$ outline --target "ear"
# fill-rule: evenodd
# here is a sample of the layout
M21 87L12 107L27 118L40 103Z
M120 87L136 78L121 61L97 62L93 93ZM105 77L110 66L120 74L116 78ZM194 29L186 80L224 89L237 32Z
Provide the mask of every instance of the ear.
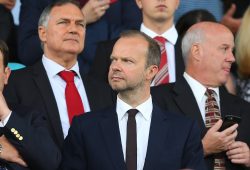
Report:
M4 72L4 84L6 85L8 82L9 77L11 73L11 71L9 67L5 67Z
M140 9L142 9L142 0L135 0L137 5L139 8Z
M193 57L196 61L200 61L201 59L202 52L202 48L201 48L200 44L193 44L190 51L191 52L191 56L193 56Z
M39 37L42 42L46 42L46 27L44 26L40 26L39 25L38 30Z
M155 76L158 72L159 70L157 65L152 65L148 67L146 73L146 79L152 81Z

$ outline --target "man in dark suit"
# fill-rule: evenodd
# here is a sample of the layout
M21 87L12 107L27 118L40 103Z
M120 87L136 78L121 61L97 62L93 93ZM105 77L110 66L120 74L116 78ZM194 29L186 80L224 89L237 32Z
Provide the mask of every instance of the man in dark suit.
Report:
M65 92L66 82L58 75L62 71L73 71L75 75L74 79L74 83L77 88L81 100L83 104L84 110L86 112L93 110L99 109L113 103L112 100L112 92L110 88L88 77L83 77L82 70L77 61L77 55L82 51L84 42L85 32L85 24L84 17L80 9L75 3L67 1L58 1L45 9L40 18L39 25L39 34L44 50L44 54L42 60L32 66L13 72L12 76L10 76L9 83L4 92L7 102L16 103L34 107L36 109L45 113L49 122L49 128L54 140L58 146L62 147L63 141L67 135L70 124L70 120L68 116L68 107L65 98Z
M177 169L186 168L203 170L205 167L203 160L203 153L200 138L200 133L195 122L183 116L163 111L153 104L150 93L150 86L151 82L158 71L158 66L160 62L160 50L156 42L144 33L137 31L129 31L121 34L121 38L115 44L112 54L109 75L109 82L112 88L118 92L117 101L116 106L98 111L88 113L83 116L76 117L70 129L69 134L65 140L65 144L63 150L63 157L60 169L99 170L137 170L154 170ZM133 111L136 111L133 116Z
M166 49L168 65L169 82L175 82L178 77L181 77L184 71L184 64L182 56L181 51L180 39L178 39L178 34L176 30L173 22L175 10L177 9L179 4L179 0L166 1L150 0L152 1L144 0L135 0L142 13L143 22L134 29L142 31L143 32L153 38L160 36L167 40L165 44L164 44ZM110 63L110 56L113 47L116 40L112 40L110 41L102 42L98 45L92 67L90 69L90 74L98 78L103 81L108 81L107 76ZM155 85L154 81L151 85Z
M44 170L55 170L59 166L61 156L60 151L52 139L47 128L46 118L40 113L33 111L28 108L15 105L7 105L2 93L5 84L7 84L10 73L10 69L7 67L8 59L8 49L6 45L3 41L0 41L0 169L8 168L8 170L19 170L23 169Z
M231 65L235 60L232 52L234 45L234 40L233 35L229 29L220 24L209 22L201 22L191 27L183 38L182 46L183 56L185 57L186 69L183 78L172 84L153 87L152 91L153 99L158 105L167 110L171 111L180 112L193 118L198 120L203 133L203 137L202 141L204 150L207 167L210 170L214 169L215 164L214 159L216 154L221 153L225 161L226 169L235 170L244 169L244 166L250 166L250 154L249 147L250 141L249 134L249 113L250 105L241 99L228 93L222 85L227 81L230 71ZM216 101L219 105L219 109L222 117L229 115L241 116L242 120L237 131L236 129L238 125L236 124L220 132L219 130L222 125L222 120L218 120L211 128L207 127L207 123L209 119L206 115L206 111L205 109L207 97L205 93L207 89L213 90ZM238 130L238 135L236 139L235 138L237 134Z

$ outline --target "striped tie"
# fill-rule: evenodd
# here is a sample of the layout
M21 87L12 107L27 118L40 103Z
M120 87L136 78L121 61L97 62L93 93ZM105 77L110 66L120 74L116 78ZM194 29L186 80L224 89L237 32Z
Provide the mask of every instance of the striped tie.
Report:
M159 44L161 51L161 57L159 71L156 75L154 81L156 86L162 84L164 84L169 83L169 76L167 60L167 54L165 46L166 41L167 41L164 37L158 36L157 36L153 39Z
M209 89L208 88L205 94L207 97L207 99L205 103L205 122L206 128L209 128L213 126L221 117L221 116L218 104L215 98L215 93L213 90ZM219 154L214 154L214 170L225 170L225 162L224 155L221 153L217 153Z

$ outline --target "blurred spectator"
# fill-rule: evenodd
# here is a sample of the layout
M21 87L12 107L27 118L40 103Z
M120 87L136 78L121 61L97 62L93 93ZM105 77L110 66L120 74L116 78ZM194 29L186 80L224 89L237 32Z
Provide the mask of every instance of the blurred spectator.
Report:
M245 13L240 27L238 33L236 37L236 59L237 65L238 77L236 83L237 90L237 94L247 101L250 102L250 50L249 46L250 42L250 8L249 6L247 10Z
M234 18L236 11L240 11L236 8L238 8L238 5L241 10L245 10L242 8L242 4L237 3L237 7L234 3L237 1L229 0L198 0L200 1L194 0L190 0L186 1L184 0L180 0L180 5L176 13L175 17L176 21L185 13L192 10L197 9L205 9L212 13L215 17L217 21L228 27L233 33L236 33L240 25L241 19L239 18Z
M182 38L188 29L194 24L199 23L197 22L207 21L216 22L216 20L215 18L209 11L201 9L197 9L199 10L193 10L189 12L188 12L181 17L180 18L177 22L176 24L176 28L179 35Z
M86 38L84 50L79 56L79 63L85 67L87 73L89 67L91 64L95 54L96 44L100 41L116 38L119 34L122 28L128 28L132 27L141 22L141 15L139 10L134 1L135 0L119 0L109 5L110 0L98 1L100 0L89 0L86 5L81 9L86 16L88 25L87 26L86 34ZM20 22L18 44L19 45L18 50L19 58L22 63L26 65L32 65L42 57L42 50L40 46L40 42L38 36L37 26L39 17L42 11L47 5L56 0L21 0ZM33 50L26 50L31 49Z
M0 39L1 39L5 42L6 42L10 50L10 59L11 61L15 60L16 54L16 30L11 12L10 10L15 6L15 0L0 0Z

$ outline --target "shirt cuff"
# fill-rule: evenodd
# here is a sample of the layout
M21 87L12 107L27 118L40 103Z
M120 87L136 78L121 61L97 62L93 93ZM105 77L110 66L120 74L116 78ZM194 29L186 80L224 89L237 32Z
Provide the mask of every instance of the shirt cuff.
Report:
M9 115L3 120L0 121L0 127L4 127L7 123L12 113L12 110Z

